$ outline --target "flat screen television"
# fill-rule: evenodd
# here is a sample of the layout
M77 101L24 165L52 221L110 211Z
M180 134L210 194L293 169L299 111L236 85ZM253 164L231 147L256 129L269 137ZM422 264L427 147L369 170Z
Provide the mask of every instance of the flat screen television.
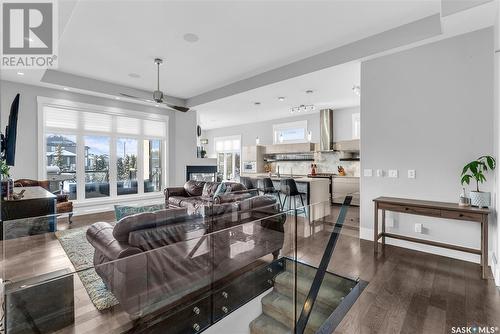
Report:
M1 135L1 155L3 159L5 159L7 165L14 166L15 162L16 139L17 135L17 126L18 114L19 106L20 94L17 94L13 101L11 105L8 123L4 134Z

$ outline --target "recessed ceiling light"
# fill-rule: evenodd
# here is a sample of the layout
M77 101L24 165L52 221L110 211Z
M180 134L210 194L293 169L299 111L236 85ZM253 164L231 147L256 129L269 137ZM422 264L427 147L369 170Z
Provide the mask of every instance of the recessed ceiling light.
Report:
M117 100L121 100L119 99L121 98L116 96L115 99Z
M129 73L128 76L132 78L140 78L141 76L139 74L135 73Z
M66 91L67 91L71 90L67 87L62 88Z
M155 104L156 108L157 107L161 106L159 104Z
M22 76L24 76L24 72L19 72L21 71L17 72L17 75Z
M254 105L257 106L261 105L261 102L254 102Z
M200 39L199 38L196 34L192 33L185 33L183 37L185 41L192 43L196 42Z
M313 90L306 90L305 93L308 94L312 94L313 92Z
M278 97L279 102L280 101L284 101L285 99L285 97Z

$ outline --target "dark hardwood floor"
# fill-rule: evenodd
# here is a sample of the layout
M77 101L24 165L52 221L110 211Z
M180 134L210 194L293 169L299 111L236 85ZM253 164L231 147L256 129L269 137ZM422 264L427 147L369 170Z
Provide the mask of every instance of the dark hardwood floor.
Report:
M480 265L476 264L387 245L377 256L373 254L372 242L359 240L358 222L348 222L341 235L329 267L330 271L343 275L368 281L368 286L337 328L336 333L451 333L452 326L487 326L500 327L500 293L493 280L481 280ZM2 256L1 266L4 279L14 280L67 267L74 269L53 233L1 242ZM78 277L75 274L75 325L58 333L119 333L130 328L132 323L127 314L121 310L119 305L102 313L95 309ZM318 265L331 229L330 225L316 224L315 234L308 224L299 221L299 241L297 252L300 261ZM59 223L59 229L74 228L88 225L96 221L113 221L112 212L94 215L75 217L72 226L62 219ZM286 230L285 250L293 255L292 219L288 219ZM247 324L243 324L241 329L235 329L234 333L248 333Z

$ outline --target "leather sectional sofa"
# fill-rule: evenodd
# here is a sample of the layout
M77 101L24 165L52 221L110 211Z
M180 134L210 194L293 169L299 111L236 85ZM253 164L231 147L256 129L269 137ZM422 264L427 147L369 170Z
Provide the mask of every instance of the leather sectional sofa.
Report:
M168 309L187 296L193 296L209 288L212 284L238 272L258 259L271 253L276 259L284 241L284 214L280 213L278 205L273 197L265 196L255 196L237 201L218 205L225 210L205 217L197 214L189 214L187 208L172 208L151 212L141 213L122 218L116 225L100 222L93 224L87 231L87 239L95 249L94 264L96 271L116 297L124 310L134 318L139 317L159 309Z
M215 195L217 189L221 182L210 182L189 180L185 183L183 187L171 187L164 190L165 199L167 204L171 207L175 207L186 208L189 214L199 214L203 216L212 215L212 209L218 210L217 205L239 201L256 195L255 191L247 189L243 184L235 182L224 182L227 189L224 194L219 195ZM211 210L207 212L208 208Z

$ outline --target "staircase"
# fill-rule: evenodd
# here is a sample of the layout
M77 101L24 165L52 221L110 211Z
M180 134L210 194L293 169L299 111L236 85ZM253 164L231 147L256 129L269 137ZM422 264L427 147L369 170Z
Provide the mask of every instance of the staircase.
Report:
M295 287L297 290L297 318L298 318L314 278L317 269L297 262L297 286L294 285L294 262L286 258L285 263L286 270L275 277L273 290L262 299L262 314L250 323L250 330L251 334L279 334L292 333L294 326L294 310L293 301ZM353 287L353 281L347 280L329 273L326 273L321 287L306 328L305 333L315 333Z

